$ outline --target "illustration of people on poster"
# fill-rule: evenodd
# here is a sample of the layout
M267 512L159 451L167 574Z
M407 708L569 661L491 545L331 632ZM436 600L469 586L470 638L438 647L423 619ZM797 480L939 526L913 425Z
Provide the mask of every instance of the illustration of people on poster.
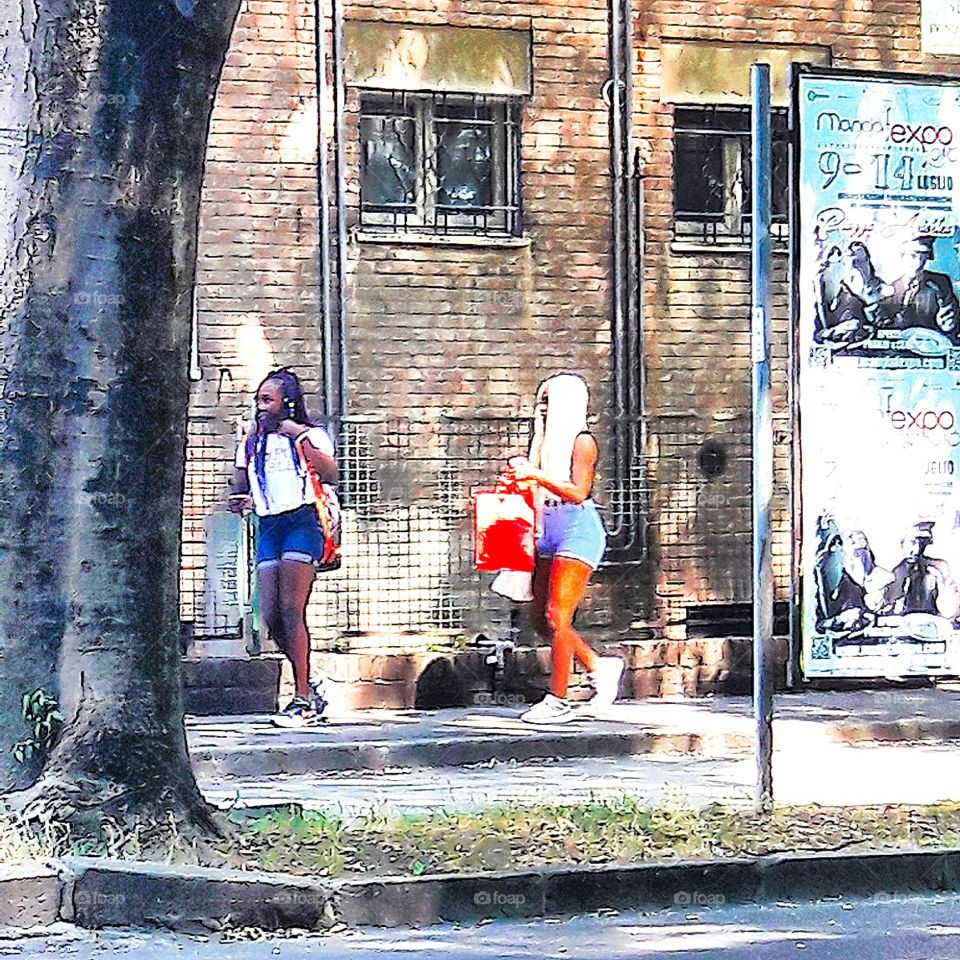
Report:
M887 78L810 69L797 77L799 140L799 390L802 479L803 669L807 676L899 676L960 673L960 385L960 85L931 78Z

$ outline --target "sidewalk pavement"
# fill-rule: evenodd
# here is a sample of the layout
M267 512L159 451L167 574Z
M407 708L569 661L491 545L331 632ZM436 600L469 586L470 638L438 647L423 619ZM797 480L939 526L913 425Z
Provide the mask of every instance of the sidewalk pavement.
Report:
M189 743L201 789L216 804L254 807L291 803L353 817L373 812L418 814L432 811L475 810L490 806L559 802L630 796L656 804L671 802L694 807L711 803L750 804L755 776L752 703L745 697L719 697L700 700L651 700L616 704L600 719L584 717L570 724L536 728L518 721L519 707L436 711L373 711L332 717L321 727L297 732L273 728L266 717L188 718ZM960 798L960 754L948 741L960 738L960 684L942 684L936 688L806 692L779 695L774 706L775 795L778 802L824 804L930 803Z

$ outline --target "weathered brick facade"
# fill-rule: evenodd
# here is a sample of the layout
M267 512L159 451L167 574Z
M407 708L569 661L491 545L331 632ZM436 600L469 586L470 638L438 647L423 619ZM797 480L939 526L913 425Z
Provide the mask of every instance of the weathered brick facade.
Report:
M417 26L483 27L529 32L534 92L521 103L523 238L466 242L367 236L358 230L358 90L346 91L346 303L350 415L376 423L376 475L367 492L396 506L386 527L383 512L358 510L348 535L366 546L361 574L379 585L390 565L383 530L422 530L429 549L405 561L435 585L445 574L427 569L453 541L428 503L442 482L451 442L440 415L464 418L483 431L483 420L524 416L538 380L561 369L578 370L590 380L602 448L610 448L612 302L610 116L602 91L609 76L609 13L606 2L484 2L480 0L356 0L345 5L346 19ZM634 4L632 138L639 151L644 190L642 312L650 563L608 570L597 593L627 606L620 617L598 614L620 636L645 623L666 637L682 636L687 605L750 599L750 470L749 253L742 247L677 243L673 218L673 112L682 95L663 93L663 44L738 44L744 65L774 46L818 50L836 66L942 72L960 69L942 58L924 59L919 52L919 6L916 2L807 0L791 4L666 1ZM303 0L244 0L215 108L206 169L198 268L197 322L199 372L192 403L184 540L182 618L210 628L218 618L202 586L214 573L208 545L229 472L236 425L244 419L251 391L268 367L287 363L302 373L318 410L321 368L314 3ZM776 554L778 595L785 596L789 578L786 377L788 317L787 262L782 251L775 256ZM411 580L403 597L383 587L319 588L310 614L315 632L334 631L347 605L360 626L385 623L394 643L418 581ZM709 480L697 468L701 444L710 437L727 450L727 470ZM484 469L501 451L487 444L478 459ZM416 517L400 512L404 499L418 502ZM458 597L436 596L429 604L460 603ZM403 468L419 458L427 464L418 472ZM451 482L483 479L468 471Z
M798 3L664 2L635 4L634 134L642 155L645 181L644 350L648 380L646 415L650 440L652 548L659 622L681 636L686 605L716 601L749 601L751 590L750 483L750 252L678 244L673 236L673 105L662 101L662 50L665 43L743 44L743 74L751 60L766 60L765 50L774 45L822 48L834 66L872 70L905 70L943 74L960 72L954 59L920 55L920 5L916 2L837 2L826 0ZM778 598L786 599L790 570L790 527L788 513L789 424L786 397L789 303L786 249L774 255L773 319L776 478L774 516L774 557ZM728 469L722 477L708 481L697 468L698 451L706 438L720 439L728 449ZM737 85L736 78L722 78L717 86L725 90Z
M596 412L608 408L610 279L608 112L601 95L607 56L606 8L593 0L576 5L533 3L462 3L441 10L428 3L348 4L347 19L526 31L530 34L536 93L522 104L523 238L415 242L399 237L358 238L358 92L346 90L347 295L349 414L388 423L376 432L380 448L403 448L407 460L425 460L422 470L397 469L376 478L376 496L396 503L395 540L411 529L425 540L425 553L451 550L447 534L424 507L411 519L402 502L428 498L451 441L434 425L440 415L506 419L527 415L538 380L561 369L581 370L591 382ZM289 0L249 1L242 9L212 121L201 229L197 318L200 374L192 406L184 556L183 619L197 621L199 633L221 624L209 621L210 600L202 585L210 576L207 535L227 477L235 424L243 418L251 389L270 365L289 364L305 376L317 408L321 360L315 151L317 122L313 5ZM394 633L403 633L402 622L391 623L384 608L412 603L382 583L351 599L361 622L390 623ZM343 605L326 580L311 607L312 624L321 634ZM386 574L361 516L354 535L370 540L361 573L376 585ZM433 561L413 554L406 567L420 567ZM487 460L513 451L486 446Z
M199 373L192 393L183 543L181 618L196 622L198 633L228 626L229 612L217 611L203 584L210 579L207 546L213 517L224 513L226 484L232 471L236 426L249 417L251 392L269 368L287 363L305 372L308 385L316 392L316 374L321 361L317 329L318 221L317 211L315 66L313 4L306 0L246 0L236 26L212 117L203 189L196 297Z

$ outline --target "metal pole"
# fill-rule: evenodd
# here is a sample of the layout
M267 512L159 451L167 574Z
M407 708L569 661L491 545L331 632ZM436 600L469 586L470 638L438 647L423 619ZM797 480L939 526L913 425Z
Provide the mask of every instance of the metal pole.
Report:
M331 292L330 277L330 228L328 155L329 125L327 103L327 62L325 13L323 0L314 0L318 126L317 159L319 231L319 260L321 325L322 339L323 400L325 417L330 418L335 413Z
M770 67L765 64L754 64L751 69L753 161L751 179L753 221L752 238L752 313L751 322L753 414L752 447L753 609L753 641L754 663L753 687L756 728L757 781L754 805L759 812L770 811L773 805L772 760L772 688L768 661L773 629L773 581L770 522L773 481L773 439L770 379L770 240L772 159L770 113Z
M789 648L786 683L788 690L796 690L801 682L800 659L800 615L801 573L798 534L802 528L799 478L801 466L798 455L799 448L798 435L798 359L800 355L799 336L799 262L796 227L799 216L796 172L799 159L796 134L799 118L798 101L798 65L794 63L788 67L788 86L791 92L789 117L791 188L789 192L789 215L788 220L790 233L789 256L790 291L790 334L788 338L788 401L790 446L789 455L788 515L791 524L789 582Z
M344 57L344 21L342 0L332 0L332 46L334 90L334 161L336 186L337 228L337 344L339 366L337 408L337 429L342 432L348 407L349 371L346 290L347 250L345 169L345 80Z
M625 463L626 365L624 334L626 325L624 296L625 274L624 225L624 166L623 55L623 30L621 0L609 0L610 31L609 36L609 61L610 75L604 89L609 91L610 125L610 152L609 159L611 182L613 301L612 306L611 359L613 367L613 477L615 494L612 498L613 521L608 523L607 536L618 545L624 532L629 529L624 510L624 482L626 475Z

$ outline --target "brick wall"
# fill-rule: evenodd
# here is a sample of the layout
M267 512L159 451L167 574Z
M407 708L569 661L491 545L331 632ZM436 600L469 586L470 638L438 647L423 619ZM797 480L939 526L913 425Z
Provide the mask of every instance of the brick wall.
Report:
M357 239L357 91L347 95L347 301L351 412L363 417L430 422L441 414L515 416L524 412L538 380L561 368L581 370L591 382L602 442L608 434L611 277L608 118L600 90L608 75L607 2L483 2L479 0L360 0L346 5L346 18L409 24L520 29L532 32L534 92L522 108L524 245L376 242ZM655 606L650 618L668 633L681 633L685 605L750 598L749 489L749 260L743 251L678 249L672 242L672 107L660 97L661 45L666 40L829 47L834 65L956 73L960 65L919 54L919 4L881 0L777 4L665 0L634 6L634 139L642 152L645 198L643 285L651 536ZM317 123L313 3L302 0L244 0L214 113L205 181L198 269L199 378L192 401L184 541L183 618L195 619L205 573L206 532L228 476L235 423L243 418L251 389L270 366L287 362L303 373L316 410L320 375L315 147ZM774 548L780 597L788 587L786 366L787 262L775 257L775 377L777 469ZM441 479L442 444L427 430L429 463L418 481L387 470L377 474L378 489L396 500ZM725 476L709 481L697 468L697 454L707 437L723 441L729 458ZM315 628L329 627L343 602L334 579L318 592L310 615ZM646 588L640 568L627 568L608 595L623 598L622 584ZM388 593L383 605L398 609Z
M609 405L610 219L607 111L600 92L607 75L607 4L586 0L573 3L433 2L348 3L345 17L408 24L519 29L531 32L535 93L522 103L524 239L521 245L493 241L473 246L444 242L367 242L354 236L358 220L358 92L348 90L346 109L347 224L352 236L346 254L350 413L358 417L427 424L441 415L511 417L528 413L539 380L564 368L582 372L591 383L594 409L601 417L598 434L608 433L602 418ZM313 4L295 0L244 0L215 108L206 169L198 269L198 323L201 373L192 401L185 526L182 617L200 617L209 518L220 506L236 427L254 385L272 364L291 363L316 391L320 375L315 160L316 120ZM390 464L375 464L379 493L392 501L391 518L359 516L348 533L362 558L367 587L346 601L344 581L326 577L316 591L309 618L317 631L329 630L347 603L367 611L359 620L403 632L387 615L421 604L379 579L397 575L395 556L380 557L385 531L411 526L402 500L431 496L442 473L440 434L425 428L409 455L425 459L419 476L399 472ZM414 509L416 529L433 530L419 503Z
M686 2L666 0L635 7L634 134L643 159L646 215L645 226L644 313L652 525L657 620L669 635L682 635L685 605L722 601L749 601L751 588L750 469L749 254L683 249L673 242L672 199L672 105L661 102L661 45L666 41L712 41L725 44L789 44L829 47L834 65L854 68L959 73L960 65L949 59L920 56L919 3L860 0L855 3L816 0L792 3ZM788 431L786 404L786 367L789 300L786 255L774 257L773 317L776 480L774 514L774 553L777 596L783 599L788 591L790 535L787 509ZM720 439L728 449L728 467L724 476L710 481L699 470L696 457L706 438Z
M524 231L529 247L467 246L355 242L349 247L351 401L356 409L404 414L414 411L529 413L531 396L541 378L566 367L583 372L593 384L595 409L606 407L609 292L609 201L607 111L599 93L606 78L606 4L594 0L573 3L454 2L438 5L412 0L349 3L346 17L399 23L532 30L535 95L524 101L522 115ZM348 98L348 170L357 170L356 93ZM348 184L349 226L357 225L358 181L352 176Z
M316 154L317 126L313 5L309 0L243 0L212 115L202 197L196 297L200 379L195 382L191 400L181 586L181 618L209 627L224 628L223 618L211 611L203 586L211 517L225 510L226 485L231 475L237 423L247 423L253 389L269 368L288 364L302 373L315 412L319 385L317 206Z

